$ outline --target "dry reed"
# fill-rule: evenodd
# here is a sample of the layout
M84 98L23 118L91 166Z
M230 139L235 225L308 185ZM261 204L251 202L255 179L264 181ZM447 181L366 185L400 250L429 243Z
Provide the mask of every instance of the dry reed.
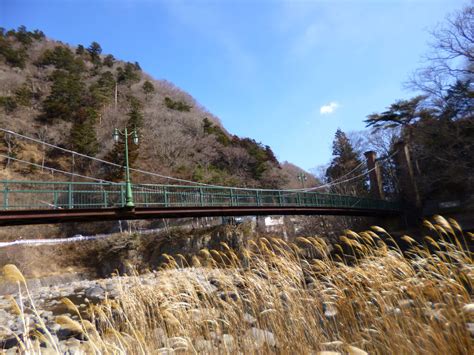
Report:
M313 353L383 354L392 353L466 354L473 353L473 342L468 328L474 321L474 306L472 302L472 284L474 276L471 254L465 247L472 242L472 234L466 237L457 223L436 216L435 221L424 224L436 233L436 238L429 237L420 243L407 235L402 238L408 246L403 252L388 232L378 226L360 234L349 230L332 253L323 238L299 238L293 244L274 238L251 241L248 247L238 253L224 244L221 250L203 250L192 258L165 256L169 263L156 274L156 282L145 284L139 275L120 280L120 297L91 307L89 320L81 318L78 322L62 317L57 319L61 324L85 335L90 352L99 353L131 353L144 354L180 352L185 353ZM78 310L71 302L64 301L71 310ZM179 269L185 259L191 266ZM22 345L27 348L31 343Z

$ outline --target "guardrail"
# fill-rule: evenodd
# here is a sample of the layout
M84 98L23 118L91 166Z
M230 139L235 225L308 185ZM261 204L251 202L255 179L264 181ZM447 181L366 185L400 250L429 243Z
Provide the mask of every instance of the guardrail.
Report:
M395 202L351 196L313 192L302 192L283 190L244 189L198 186L164 185L146 184L133 184L132 190L135 206L140 207L196 207L241 206L284 207L294 206L309 207L345 208L391 210L395 211L400 209L399 203ZM0 184L0 209L7 210L36 209L69 209L118 207L125 205L125 183L56 182L24 181L2 180Z

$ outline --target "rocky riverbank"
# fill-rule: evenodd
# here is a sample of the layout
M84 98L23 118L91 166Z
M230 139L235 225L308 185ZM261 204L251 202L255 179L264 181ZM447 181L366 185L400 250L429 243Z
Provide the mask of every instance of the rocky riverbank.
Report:
M22 297L18 291L18 286L10 284L2 289L17 289L11 294L5 294L0 296L0 330L0 351L7 355L21 353L21 346L18 341L24 338L25 329L29 329L30 336L34 337L35 329L40 328L42 323L47 327L62 354L77 355L90 353L91 346L85 336L68 325L62 326L58 320L62 316L66 316L75 321L80 321L80 316L86 319L90 316L89 308L105 300L118 300L120 295L128 292L137 285L155 287L160 283L160 272L151 272L140 276L117 276L105 279L89 280L80 280L48 286L37 287L30 290L30 299L22 286ZM194 268L180 270L181 276L192 278L209 294L213 294L223 300L235 300L240 296L235 293L230 293L220 288L222 275L209 278L209 270L205 271ZM210 339L197 339L189 345L199 352L207 353L232 352L236 345L234 337L229 334L213 332ZM276 348L277 342L273 333L267 330L258 328L256 318L249 314L244 314L244 319L248 326L247 337L249 342L248 347L255 349L267 346ZM174 349L183 348L182 339L177 337L167 337L166 332L163 328L155 328L155 336L159 338L163 349L158 353L169 354L174 353ZM80 311L80 315L74 313L62 299L70 299ZM197 320L205 315L200 310L194 310L192 319ZM41 354L57 353L52 348L41 347ZM24 319L20 316L18 307L22 308ZM35 284L34 280L29 281L30 286Z

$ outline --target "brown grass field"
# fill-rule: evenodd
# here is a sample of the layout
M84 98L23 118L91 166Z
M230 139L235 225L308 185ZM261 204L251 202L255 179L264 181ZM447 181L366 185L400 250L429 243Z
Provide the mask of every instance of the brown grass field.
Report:
M377 227L359 234L348 230L331 254L323 239L315 237L299 238L292 244L276 238L262 238L237 253L224 244L222 250L202 250L183 268L184 257L168 257L168 265L155 273L157 283L142 283L139 274L127 279L118 297L90 306L85 315L67 298L62 302L81 318L76 320L64 315L56 317L57 323L81 336L83 349L90 353L144 354L191 353L372 354L472 354L474 350L472 332L474 321L474 307L472 296L474 270L468 246L472 242L473 234L463 232L456 222L437 216L433 222L424 221L434 234L419 241L403 236L403 251L384 229ZM60 345L38 316L39 310L28 300L30 296L22 273L14 265L6 265L3 276L19 285L22 301L14 304L20 317L37 317L36 329L30 329L26 320L20 345L23 352L40 353L47 348L53 352L61 352ZM28 304L32 314L25 312Z

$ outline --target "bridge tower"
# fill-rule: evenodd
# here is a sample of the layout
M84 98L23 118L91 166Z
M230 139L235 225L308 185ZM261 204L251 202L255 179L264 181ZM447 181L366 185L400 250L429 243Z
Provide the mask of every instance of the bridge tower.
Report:
M409 148L404 141L400 140L395 144L396 154L395 156L396 160L401 201L405 211L406 220L408 224L416 224L421 214L422 205L418 188L415 179L413 166L410 154Z
M373 198L378 199L384 199L385 196L382 185L380 166L377 160L375 151L368 151L364 153L366 158L368 170L369 170L370 188L370 193Z

